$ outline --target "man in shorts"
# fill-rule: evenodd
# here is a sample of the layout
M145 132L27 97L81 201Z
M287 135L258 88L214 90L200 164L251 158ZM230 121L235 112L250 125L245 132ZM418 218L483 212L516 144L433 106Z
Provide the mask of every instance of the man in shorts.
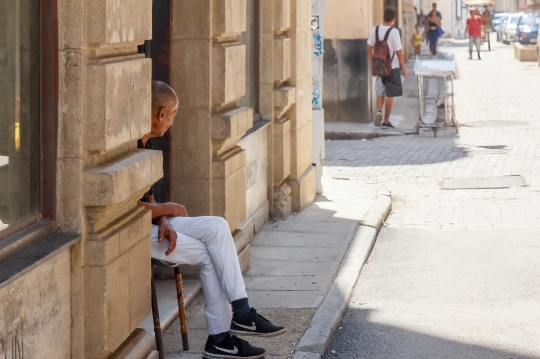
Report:
M378 38L383 40L387 31L392 28L388 36L387 42L392 60L391 65L392 70L390 74L382 78L377 76L376 81L377 111L374 120L374 125L380 127L381 123L383 105L385 107L384 118L382 125L382 129L394 128L389 120L395 97L402 96L402 88L400 66L404 77L408 76L407 70L405 66L402 43L398 29L392 27L394 24L396 17L395 13L392 9L387 9L384 14L382 25L373 28L367 41L368 45L367 51L370 68L373 68L373 48ZM378 28L378 37L374 34Z

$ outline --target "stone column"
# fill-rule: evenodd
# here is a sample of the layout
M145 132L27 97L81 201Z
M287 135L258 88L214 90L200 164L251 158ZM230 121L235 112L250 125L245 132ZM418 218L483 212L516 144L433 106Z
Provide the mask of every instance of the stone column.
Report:
M175 124L171 129L172 183L171 193L173 201L186 205L191 216L212 215L224 217L228 222L232 233L246 218L246 180L245 151L238 146L237 142L253 124L253 109L245 107L238 107L236 103L245 93L245 64L246 52L245 45L238 43L238 35L246 30L246 0L185 0L173 2L173 43L171 73L172 85L179 97L179 110Z
M123 343L150 311L150 213L137 205L136 201L162 174L162 159L160 151L137 150L136 141L150 130L151 83L151 61L138 54L136 46L151 38L151 0L139 0L126 2L87 0L58 0L59 35L59 117L57 195L58 225L62 231L82 233L82 241L72 249L71 271L72 335L72 358L104 358L112 354Z
M311 0L291 0L291 28L287 33L291 40L291 73L290 84L296 88L295 97L295 102L290 112L291 140L291 171L288 183L291 187L292 206L294 211L300 211L315 200L315 169L312 165L311 160L312 137L311 80Z

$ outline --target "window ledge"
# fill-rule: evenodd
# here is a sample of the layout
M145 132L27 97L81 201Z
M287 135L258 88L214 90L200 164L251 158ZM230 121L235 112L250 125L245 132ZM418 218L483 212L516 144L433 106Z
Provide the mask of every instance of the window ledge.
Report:
M18 254L0 264L0 290L24 275L54 255L72 246L81 239L80 234L73 234L58 232L39 242Z

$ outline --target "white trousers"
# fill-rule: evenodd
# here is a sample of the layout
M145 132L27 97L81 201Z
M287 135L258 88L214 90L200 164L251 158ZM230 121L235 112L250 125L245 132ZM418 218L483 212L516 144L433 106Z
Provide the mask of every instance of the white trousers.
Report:
M230 303L235 300L247 298L245 287L233 239L227 221L221 217L174 217L169 220L178 235L176 247L169 256L164 255L169 246L168 241L158 242L158 226L152 225L152 257L176 263L200 266L200 274L205 303L205 313L209 335L227 332L230 328L232 313Z

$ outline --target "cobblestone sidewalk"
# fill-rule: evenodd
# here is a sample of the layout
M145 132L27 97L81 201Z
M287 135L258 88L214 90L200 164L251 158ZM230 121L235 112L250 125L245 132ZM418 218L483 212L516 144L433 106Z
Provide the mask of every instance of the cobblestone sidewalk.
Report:
M393 211L386 224L391 227L413 227L451 229L493 229L540 228L540 117L540 70L536 63L520 63L513 59L513 50L510 46L496 45L494 51L483 53L484 61L466 60L468 54L458 41L457 46L441 48L456 55L458 67L458 77L455 83L456 116L462 126L458 135L451 129L439 132L435 139L430 131L422 131L419 136L414 135L381 138L364 141L326 141L325 175L332 177L343 177L391 190L393 198ZM528 187L486 190L440 190L443 178L499 176L503 175L523 175L528 183Z

